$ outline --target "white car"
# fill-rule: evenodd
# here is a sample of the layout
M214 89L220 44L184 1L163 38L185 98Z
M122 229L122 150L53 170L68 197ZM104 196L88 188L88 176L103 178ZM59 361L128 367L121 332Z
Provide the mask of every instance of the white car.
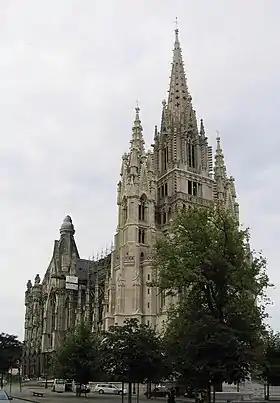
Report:
M115 394L119 395L122 394L122 388L120 388L117 386L113 384L107 383L98 383L94 388L94 392L96 392L100 394ZM126 394L126 390L124 388L123 393Z

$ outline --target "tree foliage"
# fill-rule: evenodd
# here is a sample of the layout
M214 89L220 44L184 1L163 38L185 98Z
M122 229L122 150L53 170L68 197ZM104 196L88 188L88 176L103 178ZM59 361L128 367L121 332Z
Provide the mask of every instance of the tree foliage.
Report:
M265 342L265 346L263 360L261 369L262 369L261 373L262 377L269 385L276 386L280 386L280 333L269 332L266 338Z
M102 353L105 367L109 375L118 377L120 381L132 382L159 381L163 376L168 376L169 368L165 350L160 337L155 330L148 326L140 324L135 318L130 320L126 320L123 326L113 326L104 336L102 347Z
M75 380L78 384L85 384L92 380L96 379L99 376L101 368L100 361L100 351L99 353L100 341L98 335L92 332L90 326L83 322L70 334L69 334L65 342L56 353L54 364L54 369L55 375L59 378Z
M10 368L14 367L18 367L21 357L22 349L22 343L18 340L18 336L8 334L4 333L0 333L0 372L7 372Z
M0 363L1 383L1 387L3 387L3 375L8 372L10 368L19 366L19 362L21 358L22 352L22 343L18 340L18 336L8 334L4 333L0 333Z
M182 212L174 223L168 236L161 239L157 245L155 257L156 283L160 290L179 298L179 304L171 315L166 335L183 377L199 379L203 382L221 383L223 381L233 382L245 379L257 361L261 348L260 340L264 330L265 307L267 302L266 292L269 282L266 272L266 261L261 255L257 255L249 250L249 232L239 228L234 218L224 210L212 209L194 209Z

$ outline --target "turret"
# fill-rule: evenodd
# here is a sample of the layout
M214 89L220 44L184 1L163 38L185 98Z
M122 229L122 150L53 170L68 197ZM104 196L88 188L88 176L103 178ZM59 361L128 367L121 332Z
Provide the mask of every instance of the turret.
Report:
M224 203L225 201L226 193L225 195L226 190L225 188L227 179L226 168L224 161L224 157L221 146L220 142L220 138L218 135L216 139L217 143L215 158L214 173L214 177L216 184L215 183L216 190L214 195L216 199L217 203Z
M71 218L68 214L64 219L61 226L60 231L60 235L59 246L57 252L59 251L58 259L60 259L60 263L57 265L61 267L62 272L69 274L74 274L75 270L75 259L72 259L72 253L78 256L78 252L76 246L74 238L75 231L73 223Z
M60 234L62 235L71 234L69 235L74 235L75 233L74 225L73 225L71 217L68 214L64 219L60 229Z
M237 202L236 190L235 189L234 179L232 176L228 178L227 171L224 159L224 155L222 149L220 136L216 138L217 144L215 158L214 172L215 186L214 198L217 205L221 207L224 207L233 214L239 222L239 206Z
M149 192L148 185L153 174L154 176L154 170L153 163L150 156L145 152L143 134L143 130L140 118L140 109L137 105L135 109L136 114L132 130L132 139L131 137L129 152L124 154L122 158L121 175L121 179L117 186L117 200L119 207L118 228L124 225L129 220L135 220L136 218L135 214L132 210L132 204L128 202L128 198L142 197L140 193L144 191Z
M30 301L31 303L32 297L32 284L31 280L28 280L26 287L25 296L25 306L29 305Z
M130 142L130 148L129 159L128 164L129 176L134 176L135 178L138 174L139 176L141 162L145 154L144 146L143 131L139 114L140 110L138 106L135 108L136 114L134 124L132 128L132 138Z
M24 335L24 339L26 346L26 348L29 348L32 340L32 327L33 307L32 284L31 280L28 280L25 293L25 312Z

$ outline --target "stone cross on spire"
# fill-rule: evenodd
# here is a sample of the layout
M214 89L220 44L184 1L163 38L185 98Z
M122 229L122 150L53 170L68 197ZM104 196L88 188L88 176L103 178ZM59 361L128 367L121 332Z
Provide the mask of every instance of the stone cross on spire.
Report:
M176 16L175 21L175 34L178 34L179 30L178 29L178 19Z

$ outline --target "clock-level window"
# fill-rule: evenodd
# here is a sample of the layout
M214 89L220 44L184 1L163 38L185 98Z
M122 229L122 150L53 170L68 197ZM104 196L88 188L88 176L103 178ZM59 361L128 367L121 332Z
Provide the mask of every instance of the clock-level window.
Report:
M188 194L195 196L202 197L202 186L201 184L194 181L188 180Z
M169 184L165 183L159 187L158 190L158 196L159 198L163 197L168 196L168 185Z

